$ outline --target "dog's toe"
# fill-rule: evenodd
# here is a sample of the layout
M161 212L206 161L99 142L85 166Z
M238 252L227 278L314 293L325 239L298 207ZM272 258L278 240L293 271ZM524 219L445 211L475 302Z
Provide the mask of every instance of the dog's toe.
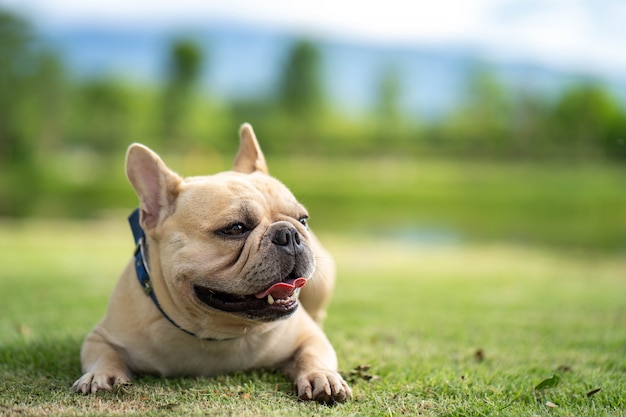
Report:
M86 394L93 393L100 391L104 391L113 392L115 385L122 385L130 383L128 376L123 373L101 372L94 373L86 373L74 383L71 389L73 392Z
M332 404L339 402L343 402L352 396L351 391L349 387L337 372L331 371L317 371L299 377L296 381L296 387L299 398L303 400L314 400L321 403Z
M86 394L91 392L91 382L93 378L93 374L88 373L80 377L77 381L75 381L71 388L71 392L80 393Z

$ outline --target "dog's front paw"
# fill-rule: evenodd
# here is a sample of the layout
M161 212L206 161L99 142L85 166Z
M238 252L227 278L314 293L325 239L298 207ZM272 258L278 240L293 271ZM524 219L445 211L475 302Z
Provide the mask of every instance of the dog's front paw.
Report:
M295 384L298 396L301 400L313 400L327 404L333 404L337 402L343 402L352 396L351 390L347 384L337 372L331 371L313 371L301 375L296 379Z
M105 371L103 372L86 373L74 383L71 389L73 392L86 394L93 393L100 391L105 391L112 392L116 385L130 384L130 379L124 372L118 371Z

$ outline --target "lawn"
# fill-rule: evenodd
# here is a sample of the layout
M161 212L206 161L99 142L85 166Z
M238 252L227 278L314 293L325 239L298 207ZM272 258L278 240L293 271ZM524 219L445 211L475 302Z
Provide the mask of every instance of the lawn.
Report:
M322 232L321 237L338 262L340 278L325 328L338 353L341 370L351 382L356 397L350 402L332 407L296 401L289 381L275 372L259 371L208 378L170 379L143 377L115 392L88 396L70 394L70 385L80 374L79 351L82 338L104 313L110 291L132 251L132 240L123 216L114 216L108 221L1 221L0 225L0 415L211 415L274 416L295 415L399 415L626 416L626 260L620 252L526 246L518 244L450 241L427 243L406 237Z

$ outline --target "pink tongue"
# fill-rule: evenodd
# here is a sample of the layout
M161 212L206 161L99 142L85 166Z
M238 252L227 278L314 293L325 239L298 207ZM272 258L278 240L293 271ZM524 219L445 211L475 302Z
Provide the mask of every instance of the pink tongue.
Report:
M295 279L291 279L281 282L275 284L266 290L254 295L257 299L261 299L266 297L270 295L275 299L285 298L290 296L294 293L295 289L303 287L306 283L307 280L304 278L299 278Z

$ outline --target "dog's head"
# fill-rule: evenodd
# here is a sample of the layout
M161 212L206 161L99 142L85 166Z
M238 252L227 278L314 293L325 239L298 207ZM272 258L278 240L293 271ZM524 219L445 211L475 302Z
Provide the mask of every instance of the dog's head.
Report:
M264 157L250 125L244 124L240 130L240 146L232 170L209 176L182 178L167 167L156 153L141 145L135 144L129 148L126 161L127 175L140 200L140 223L148 239L149 263L153 280L165 290L166 303L173 305L186 323L198 323L210 317L233 321L269 322L290 316L298 307L297 291L313 273L315 265L307 224L308 213L283 184L269 175Z

